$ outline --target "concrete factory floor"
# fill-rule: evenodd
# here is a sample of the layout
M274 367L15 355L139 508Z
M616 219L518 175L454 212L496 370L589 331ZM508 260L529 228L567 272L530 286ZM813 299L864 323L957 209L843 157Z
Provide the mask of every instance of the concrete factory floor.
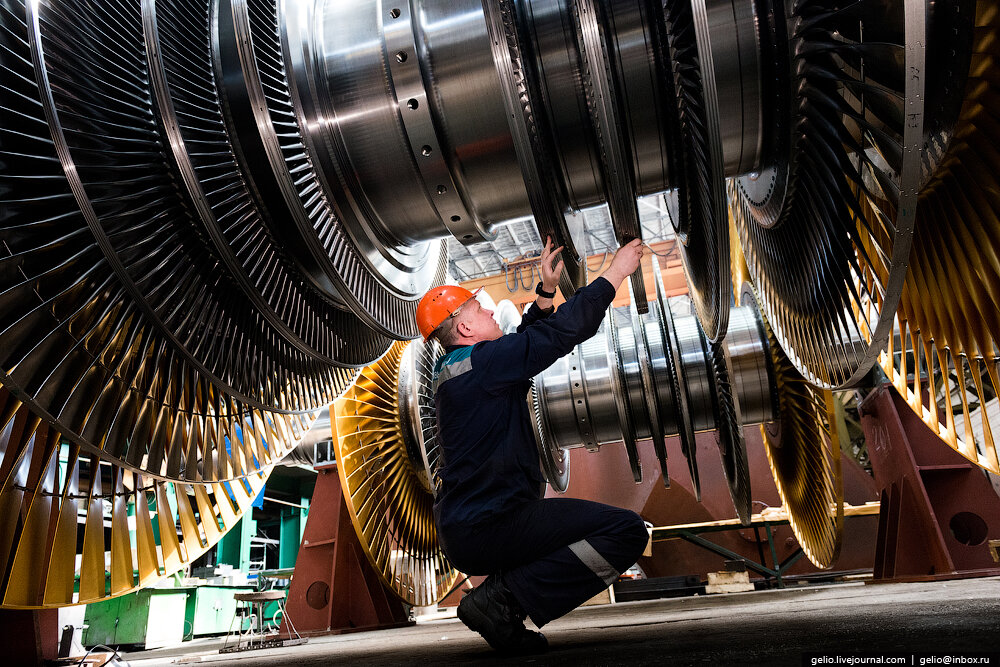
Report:
M454 618L425 621L408 628L313 638L305 645L222 655L217 652L221 642L214 640L177 649L126 654L132 667L178 664L238 665L247 667L285 665L302 666L344 664L387 665L496 664L585 665L654 664L687 665L782 665L847 664L843 657L856 652L906 656L903 664L948 664L944 661L922 662L920 653L969 657L978 652L992 652L992 664L1000 666L1000 577L939 582L883 584L848 583L755 592L632 602L582 608L544 627L551 646L547 654L515 660L497 658L482 640ZM809 654L819 651L831 656L828 662L814 662Z

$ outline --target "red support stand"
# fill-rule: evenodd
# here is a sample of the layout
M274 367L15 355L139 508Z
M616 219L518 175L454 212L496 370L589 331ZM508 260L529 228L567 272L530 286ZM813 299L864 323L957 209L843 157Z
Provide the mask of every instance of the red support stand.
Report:
M3 665L42 665L45 661L57 659L58 654L59 629L57 609L43 609L25 610L4 609L0 611L0 642L3 646L4 656Z
M983 471L946 445L917 416L893 387L887 384L876 389L859 405L868 451L876 481L882 488L874 571L875 580L912 581L999 575L1000 571L990 552L990 541L1000 537L1000 499Z
M340 479L335 466L320 468L302 542L299 550L280 632L282 637L295 637L292 627L303 637L366 630L384 629L412 625L402 603L386 590L366 556L354 528L342 493Z

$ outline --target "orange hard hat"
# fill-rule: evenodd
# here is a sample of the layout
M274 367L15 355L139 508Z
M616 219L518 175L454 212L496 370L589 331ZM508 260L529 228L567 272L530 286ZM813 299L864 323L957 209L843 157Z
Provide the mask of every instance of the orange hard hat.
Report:
M449 317L468 301L476 296L483 288L479 288L474 292L456 285L443 285L429 290L420 301L416 310L416 319L419 331L425 340Z

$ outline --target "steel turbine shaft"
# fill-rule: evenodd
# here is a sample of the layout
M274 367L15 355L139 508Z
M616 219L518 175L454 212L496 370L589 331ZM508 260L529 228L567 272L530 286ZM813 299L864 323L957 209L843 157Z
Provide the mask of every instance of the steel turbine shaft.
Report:
M666 303L611 315L605 330L605 373L625 449L641 433L679 433L688 448L704 414L696 405L722 397L720 425L734 432L755 406L726 330L750 330L731 305L730 246L739 245L769 334L757 338L793 386L844 387L860 381L878 360L920 415L952 446L997 471L991 407L997 399L997 202L992 142L996 134L996 7L988 0L496 0L404 3L279 0L1 0L0 21L0 381L6 406L0 416L4 508L42 501L32 519L18 518L0 552L53 553L55 534L39 517L72 508L53 499L100 498L107 488L141 506L141 489L248 484L288 451L313 418L395 343L417 336L412 312L425 289L445 279L444 238L486 242L506 220L533 216L540 235L565 246L564 296L587 281L582 242L566 214L606 203L618 241L642 235L635 201L639 195L666 192L696 317L675 317ZM92 461L80 474L39 475L51 457ZM200 499L227 526L233 499L216 491ZM821 414L816 408L770 407L786 414ZM630 280L634 295L646 294L639 271ZM126 471L150 482L126 488ZM39 600L33 588L17 600Z
M693 491L700 501L700 482L694 437L696 432L717 431L718 444L738 515L748 522L751 511L748 464L743 436L744 425L771 422L776 418L777 400L766 333L754 304L731 310L732 327L724 343L712 344L701 327L686 296L670 302L664 296L660 272L653 257L657 296L646 315L639 315L635 304L610 310L598 333L535 378L531 400L535 411L540 453L549 483L558 490L566 490L569 480L569 465L564 451L582 447L594 452L603 445L623 443L636 482L643 480L636 441L652 440L665 486L670 484L664 438L678 436L686 459Z
M5 292L12 323L4 334L4 385L86 450L171 480L183 477L159 451L168 427L157 406L218 421L255 410L264 422L319 409L348 385L357 368L378 358L394 340L412 338L414 303L431 284L443 280L443 237L482 242L504 221L533 214L540 233L567 247L563 291L567 293L587 280L565 214L606 202L617 237L641 236L635 197L668 190L694 305L709 341L723 340L729 313L727 177L750 270L778 339L810 380L835 387L863 375L889 333L912 216L912 158L893 162L921 137L918 122L898 128L889 102L902 96L911 122L920 115L921 78L912 76L896 89L899 64L914 72L926 19L911 1L900 14L864 0L844 9L821 3L548 0L402 4L259 0L9 1L4 18L4 78ZM786 232L794 235L810 263L782 262ZM834 160L812 168L795 152L811 140L806 157L820 159L817 140ZM831 137L802 129L817 120L841 123ZM881 77L881 98L853 73L862 63L867 77ZM187 461L204 457L188 437L179 439ZM825 192L829 210L795 209ZM819 223L835 244L807 235ZM637 295L645 292L638 271L630 281ZM776 113L777 130L762 120Z

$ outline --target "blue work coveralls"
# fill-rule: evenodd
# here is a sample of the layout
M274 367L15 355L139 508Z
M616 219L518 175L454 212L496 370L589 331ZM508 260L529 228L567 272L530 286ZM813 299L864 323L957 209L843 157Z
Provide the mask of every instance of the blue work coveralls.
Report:
M563 498L543 499L544 483L526 399L531 379L596 332L616 293L612 285L601 277L579 290L552 315L532 303L516 332L470 346L451 346L435 366L434 380L439 443L444 453L434 511L441 546L455 567L468 575L499 575L537 627L561 616L604 589L636 561L647 544L648 534L642 520L636 512L588 501Z

